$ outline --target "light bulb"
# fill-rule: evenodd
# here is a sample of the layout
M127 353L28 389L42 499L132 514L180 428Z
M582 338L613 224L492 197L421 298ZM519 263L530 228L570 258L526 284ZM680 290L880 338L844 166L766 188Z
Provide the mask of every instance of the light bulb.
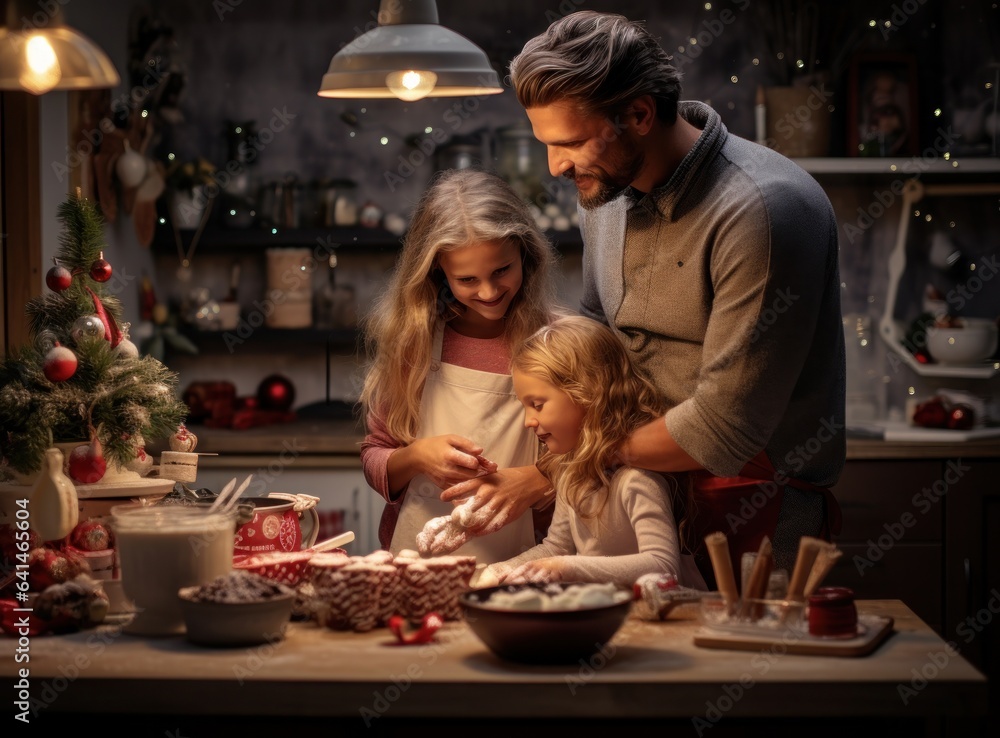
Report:
M404 101L415 101L423 98L430 94L436 84L437 76L434 72L421 70L393 71L386 76L386 85L393 94Z
M55 53L49 41L41 35L34 35L27 40L25 50L25 68L19 78L19 82L24 89L34 94L39 95L49 91L61 80L61 69Z

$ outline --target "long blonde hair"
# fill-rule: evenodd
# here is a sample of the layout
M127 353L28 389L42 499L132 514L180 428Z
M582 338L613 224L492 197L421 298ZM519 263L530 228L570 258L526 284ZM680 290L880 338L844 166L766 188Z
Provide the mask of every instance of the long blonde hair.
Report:
M360 399L366 417L374 413L380 418L393 438L407 445L417 437L422 389L431 360L433 336L437 325L464 313L464 306L453 297L438 265L438 254L487 241L510 241L519 245L522 261L522 283L505 316L504 338L511 350L549 320L557 309L554 279L555 251L537 226L527 206L503 179L492 173L475 169L447 170L436 177L418 203L397 264L384 292L363 322L365 342L370 361Z
M607 503L612 465L616 465L616 456L629 436L637 427L663 415L665 408L663 401L651 383L634 370L626 350L610 328L594 320L579 315L558 318L529 337L515 352L512 358L512 368L540 378L564 392L585 411L579 441L575 448L562 454L546 454L541 462L543 469L556 488L583 517L596 517Z

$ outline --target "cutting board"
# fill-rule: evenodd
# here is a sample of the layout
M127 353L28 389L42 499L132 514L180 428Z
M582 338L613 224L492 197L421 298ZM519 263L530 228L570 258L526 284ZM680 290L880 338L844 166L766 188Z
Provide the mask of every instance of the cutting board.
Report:
M798 632L787 629L760 629L753 632L747 627L732 631L714 627L703 627L694 634L694 645L706 648L757 651L773 648L783 649L782 653L844 657L858 657L870 654L891 634L894 622L892 618L872 615L859 615L859 634L853 638L822 638L810 635L806 632Z

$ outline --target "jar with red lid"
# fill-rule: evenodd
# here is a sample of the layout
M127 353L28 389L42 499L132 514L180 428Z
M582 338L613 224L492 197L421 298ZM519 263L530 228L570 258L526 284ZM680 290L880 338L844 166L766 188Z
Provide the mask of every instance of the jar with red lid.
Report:
M858 619L853 590L845 587L821 587L808 597L808 619L809 633L814 636L847 638L856 636Z

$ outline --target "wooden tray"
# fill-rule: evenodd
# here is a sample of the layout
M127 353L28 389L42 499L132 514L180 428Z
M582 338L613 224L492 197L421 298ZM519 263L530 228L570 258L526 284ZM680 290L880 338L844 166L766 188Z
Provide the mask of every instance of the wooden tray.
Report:
M852 638L824 638L811 635L804 631L774 630L764 629L751 633L749 628L731 631L716 627L703 627L694 634L694 645L707 648L758 651L773 647L782 647L786 653L792 654L855 657L869 655L892 633L894 618L862 614L859 618L859 634ZM794 633L795 637L790 637L790 633Z

